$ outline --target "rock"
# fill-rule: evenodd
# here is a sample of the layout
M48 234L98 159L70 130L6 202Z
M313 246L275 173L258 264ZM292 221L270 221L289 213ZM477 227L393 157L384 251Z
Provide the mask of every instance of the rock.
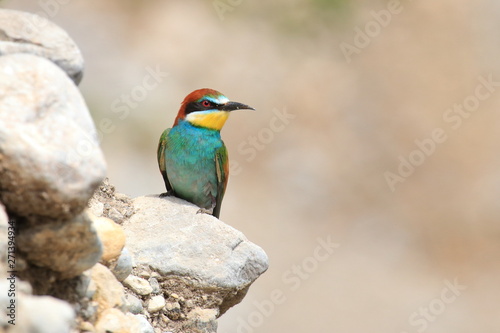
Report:
M89 284L88 285L85 295L85 297L90 298L88 299L93 299L95 294L97 290L97 286L95 281L91 279Z
M84 320L89 321L89 322L94 323L96 322L98 314L98 303L94 301L90 301L92 302L88 302L81 307L79 311L79 315L83 321Z
M188 299L185 303L185 307L189 309L194 307L194 303L193 301L189 299L189 301Z
M173 320L178 320L182 318L181 306L180 305L178 302L167 302L165 306L165 307L167 314L168 317Z
M141 271L137 274L137 275L142 278L149 279L151 277L151 273L145 270Z
M81 53L78 47L65 31L53 23L39 16L29 13L5 9L0 9L0 55L20 53L28 53L49 59L63 70L73 80L75 84L79 84L83 75L84 61Z
M79 325L78 329L79 327L80 332L84 333L89 332L95 332L95 327L91 324L93 323L87 322L83 322Z
M7 215L5 211L5 207L0 203L0 259L1 264L8 264L7 258L9 242L9 237L12 237L10 241L15 243L15 237L12 233L14 231L12 226L10 229L11 233L9 235L9 220ZM11 251L13 244L11 243Z
M29 326L26 326L27 329L22 329L22 325L16 326L19 332L59 333L64 333L69 332L70 328L74 326L75 313L71 306L67 303L63 301L50 296L32 296L27 298L19 304L19 314L29 314Z
M16 298L15 321L15 325L10 326L8 333L15 333L33 332L42 333L68 333L74 325L75 317L74 311L68 303L50 296L34 296L23 294L18 294ZM1 317L9 320L12 318L5 317L8 305L11 298L8 297L8 285L7 281L0 281L0 305Z
M125 296L123 287L120 282L118 282L112 273L104 266L100 264L97 264L91 269L90 274L92 279L95 283L96 287L96 291L92 299L98 303L98 313L100 314L107 309L113 308L124 309L126 308L125 303Z
M101 202L91 199L89 202L88 207L89 211L94 215L97 217L99 217L103 216L104 210L104 204Z
M102 314L95 325L97 333L154 333L154 330L144 316L138 315L134 315L129 313L125 314L120 311L116 309L106 309Z
M111 271L120 282L124 280L129 276L132 271L133 267L133 261L131 256L127 248L123 248L122 252L115 264L110 266Z
M131 294L130 294L126 296L127 307L128 311L134 314L138 314L142 313L143 309L142 301L138 298L135 296Z
M111 220L112 219L114 221L122 221L124 218L124 216L117 208L113 207L107 207L107 214Z
M268 257L261 248L247 240L242 233L207 214L197 214L198 207L176 198L159 198L155 196L137 198L133 201L135 212L123 225L126 235L129 249L138 268L147 267L167 278L176 276L199 288L216 288L227 291L227 298L222 301L221 308L221 313L231 306L239 302L246 292L246 288L268 268Z
M60 278L70 278L78 275L92 266L99 261L102 253L102 248L98 237L89 219L86 214L81 214L71 220L63 222L37 224L33 227L20 229L17 239L18 249L23 252L26 258L35 265L48 268L59 273Z
M97 333L123 333L136 332L131 330L132 322L131 318L126 316L124 313L117 309L111 308L103 311L96 323L95 327Z
M67 219L82 211L95 190L105 176L106 166L103 155L99 147L96 130L84 101L79 91L65 74L50 61L30 54L14 54L0 57L0 145L0 189L0 199L9 211L19 216L42 216L55 219Z
M137 294L144 296L148 295L152 293L153 289L148 282L144 279L131 275L129 275L123 282L125 286L126 286L131 289L131 290Z
M96 285L91 276L90 272L92 271L88 270L82 274L78 277L77 282L75 289L74 289L79 298L85 298L92 299L96 291Z
M132 332L135 333L155 333L153 328L151 325L143 315L133 315L129 313L128 315L127 313L127 317L131 318L132 317L133 319L137 324L136 330Z
M151 278L148 280L153 290L152 292L153 294L157 294L161 292L161 287L157 279L155 278Z
M168 302L170 303L166 303L166 310L169 311L180 311L180 304L177 302Z
M90 210L97 216L102 216L110 218L116 223L121 224L132 215L134 214L134 209L132 205L132 200L126 195L119 193L115 193L115 187L109 183L109 179L105 178L91 199L88 204Z
M159 311L165 307L166 303L166 302L163 296L159 295L155 296L153 296L149 301L148 305L147 310L149 313L154 313Z
M107 262L111 260L116 259L121 255L121 252L125 245L125 235L123 230L121 226L117 224L112 220L108 218L104 217L97 217L92 214L90 216L92 220L94 228L95 228L103 246L103 253L101 259L102 261Z
M196 330L196 332L217 332L217 327L218 325L216 319L218 314L216 309L202 309L198 307L189 312L187 319L191 328Z

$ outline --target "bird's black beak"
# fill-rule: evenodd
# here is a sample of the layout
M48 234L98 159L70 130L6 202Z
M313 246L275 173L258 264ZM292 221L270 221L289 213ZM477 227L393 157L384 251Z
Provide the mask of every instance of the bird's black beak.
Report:
M227 111L244 110L242 109L251 110L255 110L254 108L244 104L238 102L234 102L230 101L220 106L222 107L218 108L222 111Z

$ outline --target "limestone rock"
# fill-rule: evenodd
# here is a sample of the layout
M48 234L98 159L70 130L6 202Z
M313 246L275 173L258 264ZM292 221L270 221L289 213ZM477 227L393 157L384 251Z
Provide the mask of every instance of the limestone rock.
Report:
M71 306L67 303L63 301L50 296L32 296L20 303L19 310L19 314L29 314L29 325L25 331L20 326L16 328L21 332L32 332L34 331L42 333L67 333L74 324L75 313Z
M84 213L68 221L66 221L44 224L39 223L32 227L21 229L17 238L18 249L23 252L26 258L35 265L48 268L59 273L61 278L68 278L76 276L91 267L100 260L102 252L102 247L99 239L87 215Z
M91 270L88 270L84 272L76 279L77 283L75 288L74 290L80 299L81 298L85 298L92 299L97 289L97 287L94 280L92 280L91 274Z
M74 325L75 315L74 311L70 305L65 302L50 296L35 296L23 294L18 294L16 298L16 306L15 325L5 325L9 327L8 333L23 333L27 332L48 333L68 333ZM2 322L6 314L8 304L10 304L10 299L8 296L8 283L0 280L0 303ZM8 321L11 318L6 317Z
M147 309L149 313L154 313L160 311L166 304L166 302L163 296L159 295L155 296L153 296L149 301Z
M95 325L97 333L154 333L153 329L146 319L146 318L140 315L126 314L116 309L106 309L102 314Z
M123 248L125 244L125 235L123 230L121 226L117 224L112 220L108 218L104 217L97 217L92 214L91 217L93 224L102 243L103 247L103 253L101 258L105 263L113 259L117 259L120 255Z
M151 325L143 315L135 315L128 313L126 316L132 320L132 328L135 330L130 332L137 333L155 333L153 328Z
M4 9L0 9L0 55L20 53L28 53L49 59L67 73L67 74L77 85L81 80L83 73L84 63L82 55L78 47L65 31L53 23L42 17L32 14L19 11Z
M133 268L133 261L131 256L127 248L125 247L122 251L118 259L114 264L110 266L111 271L120 282L126 279L130 274Z
M82 322L79 326L78 328L82 333L95 332L95 330L94 325L93 325L89 322Z
M134 314L138 314L142 313L143 309L143 307L142 303L140 299L133 295L130 294L126 296L126 300L127 306L128 311Z
M152 293L155 294L159 294L161 291L161 287L157 279L152 277L148 280L153 290Z
M242 233L207 214L196 214L199 208L175 197L161 198L153 196L135 198L133 202L135 213L122 224L126 234L128 247L134 260L134 266L139 275L153 276L160 282L161 294L167 296L166 304L162 312L167 320L163 327L158 320L155 328L181 330L186 325L192 325L191 321L186 319L191 310L196 307L215 311L217 317L242 300L251 284L268 268L268 258L264 251L256 245L248 241ZM123 282L141 278L131 275ZM207 332L213 331L213 321L204 326L211 327Z
M148 295L152 293L153 289L149 283L149 282L144 279L131 275L130 275L123 281L124 285L131 289L134 292L140 295L144 296Z
M96 291L92 299L98 303L98 312L99 314L108 309L113 308L124 309L126 308L125 301L125 296L123 287L116 279L109 269L100 264L96 264L91 270L91 277L96 286Z
M128 247L137 265L143 265L148 267L164 276L189 276L202 286L239 289L243 289L249 285L268 268L268 257L261 248L247 240L242 233L207 214L197 214L198 207L176 198L161 198L152 196L137 198L133 201L136 212L123 225L127 237Z
M0 146L0 199L9 211L19 216L28 216L33 215L59 219L68 218L82 211L96 188L105 176L106 166L97 138L96 130L81 94L67 76L56 66L46 59L27 54L15 54L0 57Z
M169 319L176 321L183 319L184 315L182 312L181 305L177 302L167 302L165 306L166 314Z
M134 209L132 203L132 199L123 194L115 192L115 187L109 183L108 178L105 178L97 190L89 201L88 206L91 211L97 216L102 216L110 218L116 223L121 224L132 215L134 214Z
M217 311L213 309L202 309L198 307L189 312L187 318L189 322L190 328L195 332L217 332L217 323L216 319L217 315Z
M131 329L132 323L130 317L127 317L124 313L117 309L111 308L103 311L98 320L95 326L97 333L128 333L133 332Z

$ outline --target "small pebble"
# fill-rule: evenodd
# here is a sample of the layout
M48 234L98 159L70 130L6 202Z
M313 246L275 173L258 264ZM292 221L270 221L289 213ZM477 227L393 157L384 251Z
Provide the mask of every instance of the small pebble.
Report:
M158 296L153 296L149 301L147 309L149 313L154 313L160 311L166 304L165 300L163 296L157 295Z
M79 298L87 297L88 288L91 281L91 279L88 273L86 272L79 277L75 290L75 291ZM94 288L93 292L88 295L89 298L92 298L93 294L94 291L95 293L95 289Z
M116 192L115 191L114 195L116 199L121 201L126 202L130 200L130 197L125 194Z
M143 270L145 271L141 271L138 275L139 276L146 279L150 278L151 274L147 271Z
M141 315L133 315L129 313L128 315L127 313L127 317L132 319L139 324L139 330L137 331L134 330L133 332L142 333L155 333L154 329L148 321L145 316Z
M130 319L122 312L118 309L114 308L110 308L105 310L100 314L95 326L97 332L127 332L130 327L132 323Z
M92 299L97 289L97 286L94 280L90 280L89 284L88 284L85 296L86 297L90 299Z
M177 302L170 302L166 303L166 309L169 311L175 311L180 310L180 304Z
M94 214L88 214L91 219L94 227L102 243L103 248L103 252L101 258L101 262L108 262L119 257L125 244L126 237L123 228L111 219L104 217L97 217L92 215Z
M125 286L126 286L136 293L140 295L145 296L151 294L153 290L147 280L137 277L138 276L129 275L123 282Z
M160 284L156 278L151 278L150 277L149 282L153 290L153 294L157 294L161 292Z
M79 327L79 330L82 332L95 332L95 329L93 325L89 322L82 322Z
M193 308L194 306L194 304L192 300L188 300L185 302L185 306L188 308Z
M133 295L130 294L126 296L126 298L128 310L129 311L134 314L138 314L142 313L143 309L142 301L140 299Z
M169 323L170 321L170 320L167 316L162 313L161 316L163 322L165 323Z
M103 214L104 209L104 205L103 203L96 200L91 200L89 203L90 207L89 208L90 212L94 214L97 217L101 217Z
M124 217L122 213L114 207L110 207L110 208L108 211L108 217L118 224L121 224L123 221Z
M129 276L132 270L133 262L132 258L127 248L125 247L122 251L116 263L117 264L113 266L111 270L112 272L119 281L123 281L125 279Z
M176 293L172 293L170 296L175 299L178 299L179 297Z
M80 310L81 317L85 319L85 320L94 321L97 319L98 306L96 302L89 302L89 304L84 308Z

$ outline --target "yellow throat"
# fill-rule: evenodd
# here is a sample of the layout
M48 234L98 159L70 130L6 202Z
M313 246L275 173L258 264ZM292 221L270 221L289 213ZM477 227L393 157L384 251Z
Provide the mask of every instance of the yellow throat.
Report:
M229 116L229 111L213 111L207 112L201 111L203 112L194 112L190 113L186 116L186 120L195 126L216 130L221 130Z

